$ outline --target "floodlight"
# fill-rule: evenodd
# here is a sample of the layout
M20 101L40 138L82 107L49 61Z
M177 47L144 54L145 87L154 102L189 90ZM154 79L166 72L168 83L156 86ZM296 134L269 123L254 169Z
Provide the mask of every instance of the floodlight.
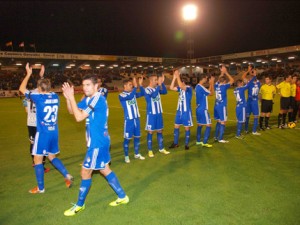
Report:
M196 19L197 17L197 8L196 6L192 4L187 4L189 5L185 5L182 10L183 19L186 21L192 21Z

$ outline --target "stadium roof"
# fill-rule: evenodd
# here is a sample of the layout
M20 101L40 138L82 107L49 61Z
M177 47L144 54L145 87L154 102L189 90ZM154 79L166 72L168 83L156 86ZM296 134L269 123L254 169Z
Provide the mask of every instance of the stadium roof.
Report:
M112 70L116 70L120 72L133 72L160 73L163 71L169 71L179 67L217 67L220 63L225 64L228 66L246 66L250 63L259 66L265 64L267 65L282 64L295 61L300 61L300 45L278 48L253 51L200 58L192 59L169 58L157 57L127 56L99 55L69 54L56 53L24 52L0 51L0 61L2 70L11 68L12 67L24 67L27 62L38 68L42 63L48 68L58 68L59 70L78 69L87 69L107 71Z

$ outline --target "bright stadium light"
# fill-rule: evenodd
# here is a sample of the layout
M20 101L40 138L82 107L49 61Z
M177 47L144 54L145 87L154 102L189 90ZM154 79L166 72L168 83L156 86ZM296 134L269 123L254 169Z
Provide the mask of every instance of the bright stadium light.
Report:
M185 5L182 10L182 15L184 20L187 21L192 21L196 19L197 17L197 8L196 6L192 4L187 4L189 5Z
M288 57L289 60L292 60L296 58L293 56Z

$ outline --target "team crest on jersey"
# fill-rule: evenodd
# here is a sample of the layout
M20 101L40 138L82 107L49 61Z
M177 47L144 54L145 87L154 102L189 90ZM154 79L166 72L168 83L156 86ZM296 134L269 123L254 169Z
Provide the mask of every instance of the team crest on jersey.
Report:
M92 160L90 158L89 156L86 160L88 163Z
M153 98L152 99L153 102L157 102L161 100L160 99L159 94L157 97Z
M103 161L102 161L100 165L100 167L104 167L104 165L105 165Z
M48 153L47 152L44 148L43 153L44 154Z
M128 105L135 105L136 103L135 99L134 99L127 101Z

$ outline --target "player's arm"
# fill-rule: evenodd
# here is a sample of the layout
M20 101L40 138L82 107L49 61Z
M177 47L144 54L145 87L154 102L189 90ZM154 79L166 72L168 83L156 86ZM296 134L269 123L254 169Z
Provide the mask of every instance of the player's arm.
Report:
M73 114L73 111L71 106L71 102L67 99L66 98L67 108L68 112L71 114Z
M26 75L21 84L19 88L19 91L23 94L25 94L26 90L27 90L26 87L28 83L28 79L29 80L32 73L32 67L29 67L29 63L27 63L25 69L26 67Z
M160 88L159 89L159 93L162 94L167 94L167 89L164 83L164 80L165 78L163 73L162 76L158 78L158 85Z
M229 80L228 82L231 86L234 82L234 79L233 78L228 72L225 66L222 66L222 69L221 69L226 76L227 76Z
M242 77L241 77L244 82L246 81L244 80L248 80L246 78L247 74L251 71L251 68L249 64L247 71L243 73Z
M140 87L140 92L136 92L136 98L140 98L140 97L144 96L145 92L145 90L143 86L143 77L139 77L138 79L139 89Z
M74 90L73 86L70 86L69 83L65 82L62 87L63 92L64 96L67 100L67 102L69 101L71 109L75 118L77 122L79 122L85 119L90 115L84 111L79 109L76 102L74 94Z
M215 77L213 76L212 75L209 81L209 89L210 93L209 96L215 95L214 94L214 87Z
M178 72L179 74L178 70L175 70L173 74L173 78L171 84L169 88L171 89L169 90L177 91L177 87L175 87L175 83L177 78L176 74L177 75Z
M182 81L180 77L179 71L176 75L178 84L180 88L181 89L185 91L187 88L187 87Z

